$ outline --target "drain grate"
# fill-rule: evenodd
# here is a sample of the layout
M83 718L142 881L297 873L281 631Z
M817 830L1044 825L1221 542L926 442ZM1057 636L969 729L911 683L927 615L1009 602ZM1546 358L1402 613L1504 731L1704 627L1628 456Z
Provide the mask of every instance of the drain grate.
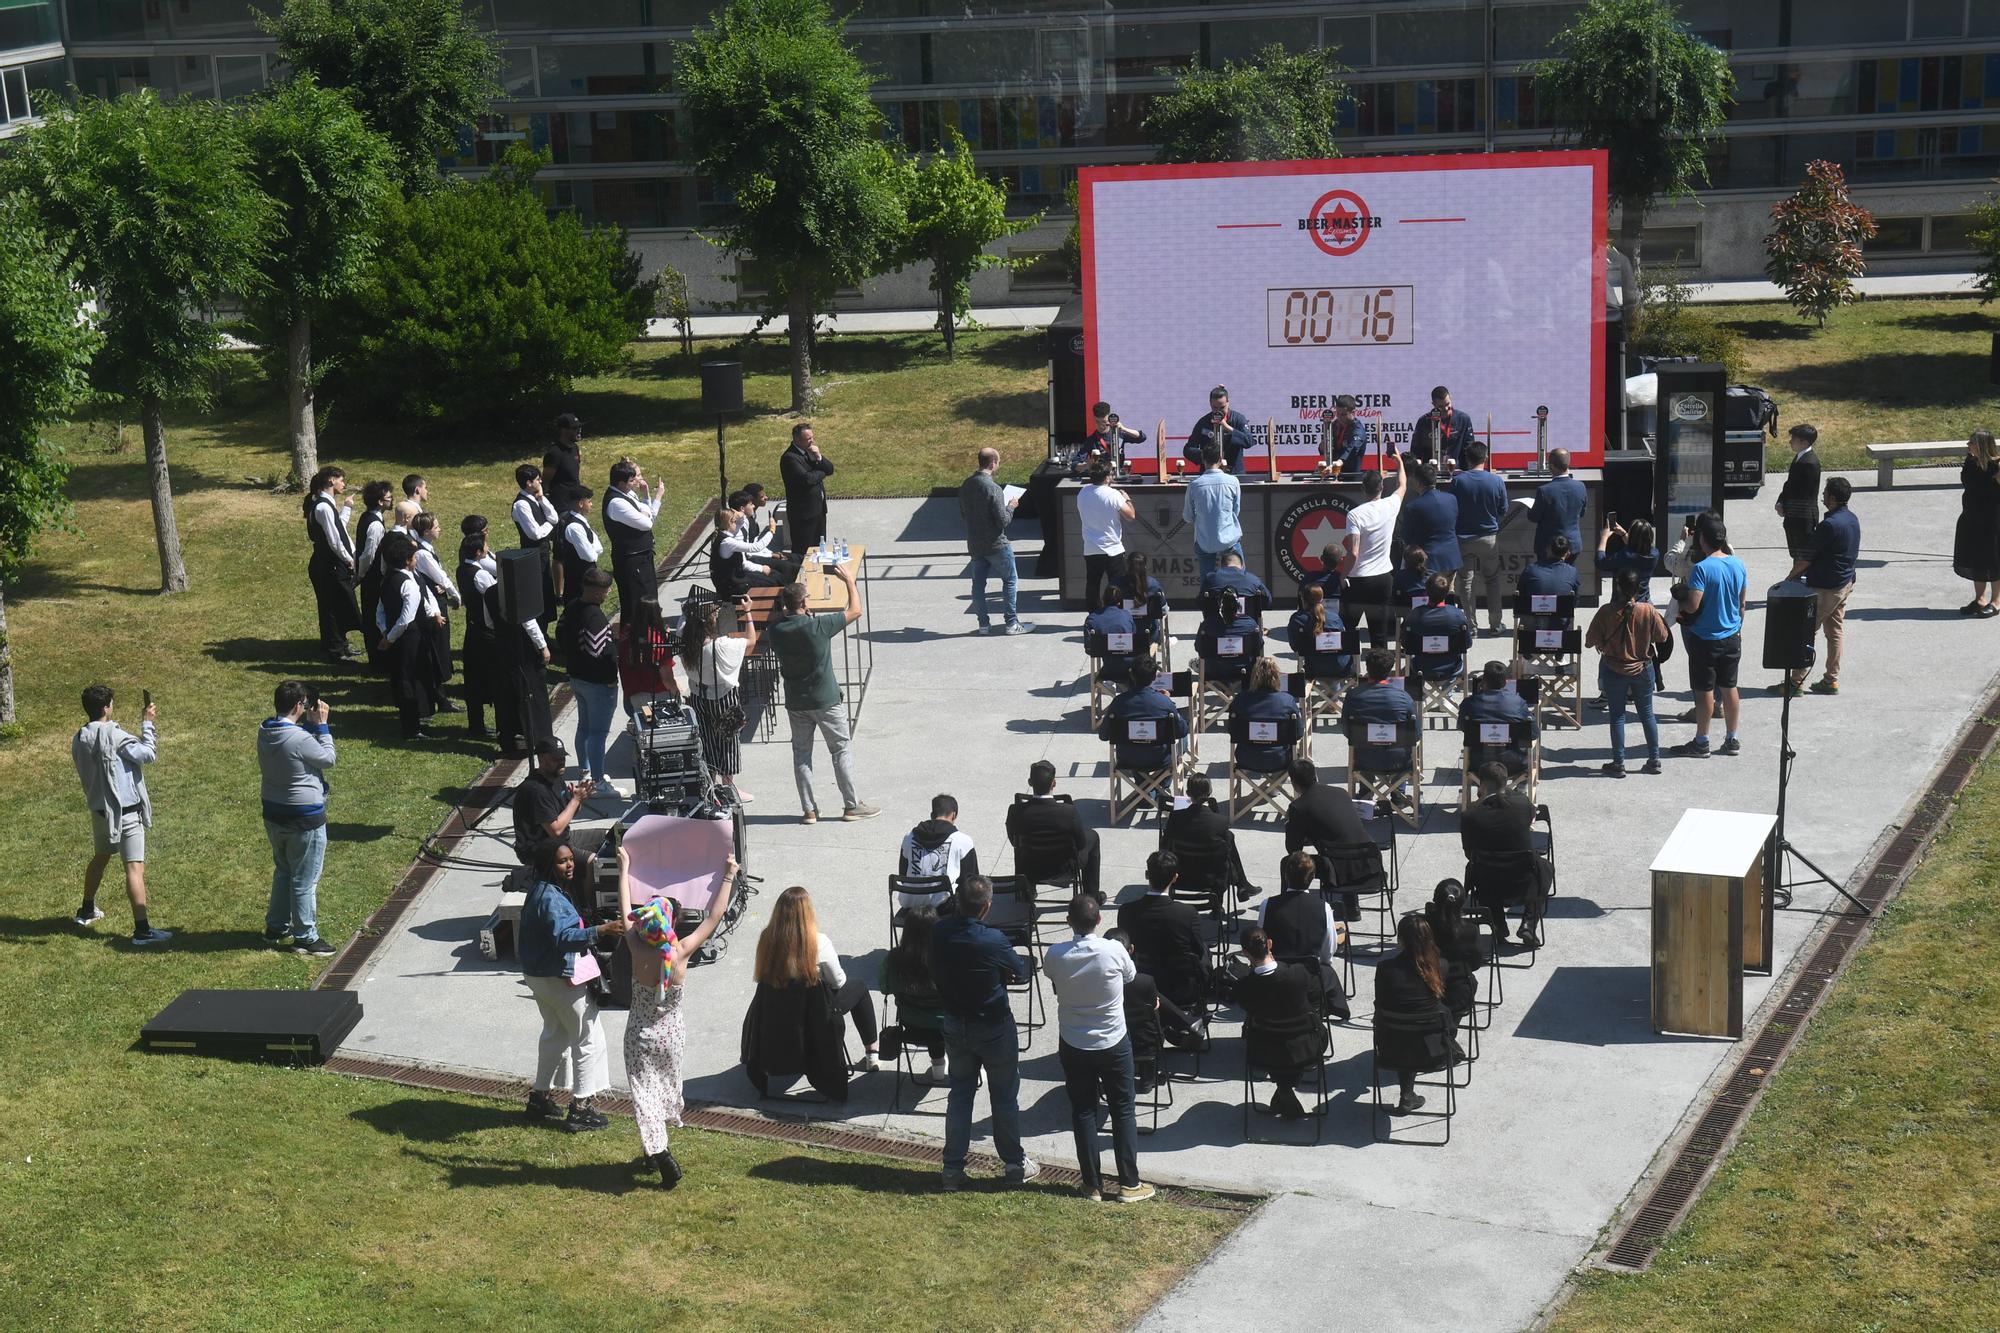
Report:
M1600 1262L1612 1267L1641 1271L1650 1264L1659 1246L1702 1190L1718 1162L1838 972L1878 919L1879 910L1904 884L1947 823L1959 794L1993 746L1999 727L1985 719L2000 710L2000 687L1995 688L1916 804L1914 815L1870 864L1853 877L1854 892L1870 909L1866 919L1843 917L1826 929L1811 955L1682 1144Z

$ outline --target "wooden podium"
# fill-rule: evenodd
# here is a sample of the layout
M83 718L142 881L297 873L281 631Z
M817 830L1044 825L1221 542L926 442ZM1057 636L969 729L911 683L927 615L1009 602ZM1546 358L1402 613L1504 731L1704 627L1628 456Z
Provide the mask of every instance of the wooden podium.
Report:
M1764 878L1776 821L1774 816L1694 809L1687 810L1652 865L1652 1024L1655 1032L1740 1038L1743 1030L1743 976L1746 969L1769 972L1772 961L1772 904Z

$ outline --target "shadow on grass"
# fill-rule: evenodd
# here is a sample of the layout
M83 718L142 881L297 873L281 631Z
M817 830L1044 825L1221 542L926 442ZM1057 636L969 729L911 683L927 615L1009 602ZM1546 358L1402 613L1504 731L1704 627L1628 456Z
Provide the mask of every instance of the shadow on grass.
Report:
M149 575L144 583L135 585L115 585L78 578L71 572L39 561L28 565L8 589L9 598L16 601L29 601L39 599L64 599L88 593L96 593L134 597L147 597L159 595L161 591L157 578Z
M918 1195L939 1193L940 1184L939 1170L874 1159L858 1160L824 1159L802 1156L790 1156L752 1165L746 1174L752 1178L794 1186L833 1186L880 1194ZM996 1177L977 1177L967 1180L967 1189L974 1192L1019 1190Z
M520 1128L527 1123L519 1107L444 1098L407 1097L352 1111L348 1118L372 1127L381 1133L423 1143L449 1143L492 1130Z
M456 1158L406 1147L405 1154L443 1171L451 1188L541 1186L603 1194L630 1194L658 1182L642 1178L634 1162L582 1163L567 1165L547 1165L525 1161L497 1161Z
M1981 334L2000 332L2000 319L1977 310L1964 310L1950 313L1930 312L1907 315L1895 321L1900 327L1950 333Z
M0 944L40 944L66 937L131 954L174 953L204 954L235 951L269 952L257 930L184 930L177 927L169 914L155 916L154 925L174 932L168 944L141 948L131 945L129 918L116 905L107 907L107 918L91 928L77 927L67 914L46 918L0 916ZM110 884L110 875L99 899L101 905L111 902L111 889L116 888L115 897L122 902L124 886Z
M1769 385L1779 390L1846 402L1919 403L1928 407L1959 407L1987 401L1992 389L1986 380L1987 356L1974 352L1888 352L1779 370L1764 377Z
M1006 427L1034 427L1046 409L1042 399L1033 392L1001 392L977 394L960 400L952 410L957 417L979 424Z
M1811 339L1817 330L1811 323L1798 320L1768 319L1749 319L1735 320L1725 319L1718 321L1720 326L1756 341L1803 341Z

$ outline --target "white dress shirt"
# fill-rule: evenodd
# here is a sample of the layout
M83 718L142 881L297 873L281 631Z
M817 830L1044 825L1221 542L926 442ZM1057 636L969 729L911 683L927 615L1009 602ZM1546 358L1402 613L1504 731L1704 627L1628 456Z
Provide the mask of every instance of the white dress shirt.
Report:
M454 585L446 576L430 542L425 541L419 543L415 561L416 571L430 582L432 586L442 588L450 604L456 606L460 604L461 597Z
M746 567L761 572L769 572L769 548L773 540L774 534L767 532L754 540L744 537L744 525L740 523L735 530L722 536L720 543L720 554L725 559L737 555L745 556Z
M372 568L379 550L381 539L387 528L386 522L378 522L367 526L356 561L356 568L365 573Z
M378 606L376 616L378 628L383 631L383 637L392 644L398 641L420 615L428 618L438 614L437 606L430 589L413 573L404 581L400 602L395 620L391 623L388 618L389 605L385 599Z
M345 530L353 509L353 503L350 499L341 505L337 517L330 497L323 496L315 505L314 513L315 521L332 554L348 564L351 570L355 563L349 554L351 543Z
M563 526L563 537L575 553L587 563L596 563L602 555L602 542L590 525L586 516L579 514Z
M537 542L547 539L554 530L559 514L553 504L545 497L536 497L522 490L512 505L512 513L518 528Z
M604 515L608 522L614 522L638 530L651 530L664 498L664 486L659 494L643 500L637 500L623 492L614 489L608 494L604 506Z
M1114 1048L1127 1037L1123 1003L1124 986L1138 975L1131 957L1121 944L1097 935L1077 935L1048 949L1043 963L1058 1002L1058 1024L1061 1040L1075 1049L1093 1051Z

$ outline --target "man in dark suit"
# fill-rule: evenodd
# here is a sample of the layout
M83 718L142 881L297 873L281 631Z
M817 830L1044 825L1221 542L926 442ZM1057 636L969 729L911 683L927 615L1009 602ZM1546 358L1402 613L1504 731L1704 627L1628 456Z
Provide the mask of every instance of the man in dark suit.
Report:
M1548 458L1552 477L1539 488L1530 511L1530 516L1535 524L1534 549L1538 559L1547 559L1553 539L1558 535L1566 537L1571 558L1582 549L1580 529L1582 514L1587 506L1588 496L1583 484L1569 473L1570 458L1566 449L1550 450Z
M1260 891L1249 883L1233 834L1228 814L1219 809L1212 795L1212 782L1206 774L1197 773L1189 776L1186 782L1187 807L1174 809L1166 819L1163 845L1184 862L1214 863L1218 861L1226 866L1228 883L1240 901L1256 897Z
M1179 860L1171 851L1150 854L1146 867L1147 893L1119 907L1117 926L1131 937L1137 967L1154 978L1161 995L1184 1010L1192 1011L1202 1007L1209 990L1210 967L1208 947L1194 906L1168 897L1168 889L1179 877Z
M1071 862L1080 873L1080 889L1101 901L1105 898L1099 886L1100 843L1097 831L1086 826L1072 801L1055 799L1054 791L1056 776L1053 763L1040 759L1030 766L1030 798L1010 805L1006 818L1006 833L1015 851L1017 871L1021 865L1023 839L1042 845L1069 847ZM1061 862L1035 866L1037 870L1058 871L1064 867Z
M1815 449L1817 434L1815 426L1801 423L1790 428L1789 443L1794 453L1775 508L1782 520L1789 552L1794 559L1809 558L1812 552L1812 535L1819 513L1821 463Z
M1475 438L1472 420L1466 412L1455 408L1449 388L1441 385L1434 388L1431 394L1432 410L1415 423L1409 453L1412 458L1429 461L1441 469L1448 461L1453 467L1464 467L1463 451Z
M1235 981L1235 999L1245 1014L1246 1056L1256 1068L1271 1073L1277 1085L1270 1110L1284 1119L1298 1119L1306 1114L1293 1087L1303 1071L1325 1055L1327 1035L1314 1010L1311 976L1301 965L1277 962L1265 930L1253 927L1243 935L1243 953L1251 969Z
M1547 860L1535 855L1533 881L1511 875L1488 877L1477 867L1477 858L1486 854L1507 854L1511 860L1534 850L1529 831L1536 811L1525 795L1517 791L1501 794L1508 777L1503 766L1494 761L1475 770L1481 796L1461 816L1461 842L1468 861L1465 881L1492 918L1496 949L1509 938L1505 910L1513 902L1520 901L1524 912L1519 938L1531 948L1538 944L1540 923L1551 873Z
M1229 394L1226 386L1218 385L1211 390L1209 414L1199 419L1191 428L1183 450L1183 457L1198 470L1203 467L1202 452L1203 446L1213 441L1221 451L1227 472L1238 477L1244 474L1243 454L1253 445L1245 415L1229 407Z
M1335 849L1350 848L1372 841L1349 794L1341 787L1320 785L1313 761L1302 757L1293 759L1288 773L1296 795L1286 815L1285 842L1287 854L1310 849L1323 859L1323 875L1333 871ZM1346 922L1359 917L1358 893L1341 894L1340 918Z
M791 443L781 456L780 471L786 493L787 523L793 559L802 560L806 552L818 545L826 535L827 505L824 479L834 473L834 466L821 452L815 442L812 426L800 422L793 427Z
M1420 548L1426 552L1428 570L1433 574L1453 575L1463 564L1458 538L1459 504L1453 492L1439 487L1437 466L1418 461L1409 468L1408 489L1399 520L1405 550Z

